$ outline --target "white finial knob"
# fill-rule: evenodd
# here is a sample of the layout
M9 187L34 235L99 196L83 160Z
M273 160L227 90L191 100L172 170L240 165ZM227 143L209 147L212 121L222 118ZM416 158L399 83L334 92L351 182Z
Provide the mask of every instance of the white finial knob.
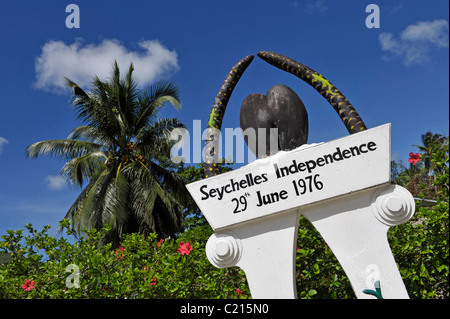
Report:
M393 226L401 224L409 220L413 216L415 209L415 203L411 194L403 187L396 185L391 185L387 188L383 188L375 193L372 199L372 209L375 216L379 221L389 226Z
M239 260L242 254L242 245L238 237L233 233L229 231L222 232L214 233L208 240L206 247L206 253L209 260L213 265L219 268L223 268L235 266Z

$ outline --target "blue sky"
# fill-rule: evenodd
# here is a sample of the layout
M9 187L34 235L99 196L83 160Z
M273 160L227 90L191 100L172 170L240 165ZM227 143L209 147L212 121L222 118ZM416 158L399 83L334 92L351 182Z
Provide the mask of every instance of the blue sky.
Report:
M421 1L417 0L363 1L358 0L198 1L173 0L159 1L116 0L24 1L0 0L0 7L0 147L0 235L8 229L19 229L30 222L39 229L45 224L56 226L81 190L66 184L58 176L64 161L47 157L27 161L24 150L28 145L41 140L67 137L71 129L79 125L69 104L70 92L62 87L62 76L68 76L87 90L92 75L107 76L115 58L124 71L132 60L135 65L137 77L143 87L161 79L174 81L180 88L183 107L181 111L166 109L161 116L178 117L192 132L193 120L200 120L205 128L215 95L230 68L244 56L266 50L279 52L305 64L322 74L344 93L357 110L369 128L392 122L392 158L406 162L410 151L416 151L412 144L420 144L420 136L427 131L449 135L449 97L448 82L449 58L449 2L445 0ZM275 68L256 57L237 86L229 103L222 128L239 128L239 109L244 98L251 93L264 93L273 85L284 84L294 89L302 99L308 111L310 124L309 143L324 142L348 135L346 129L330 105L311 87L289 74ZM380 28L366 28L366 5L377 4L380 10ZM65 11L68 4L77 4L80 9L80 28L67 28L65 22L68 15Z

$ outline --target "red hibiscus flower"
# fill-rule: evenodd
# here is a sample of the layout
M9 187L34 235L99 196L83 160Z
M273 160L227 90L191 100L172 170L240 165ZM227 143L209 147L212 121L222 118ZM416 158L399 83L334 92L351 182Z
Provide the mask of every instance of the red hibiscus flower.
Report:
M119 251L120 252L124 251L124 248L123 247L119 247L118 251L117 249L116 252L116 256L119 260L119 258L121 259L125 258L124 257L123 253L120 257L119 255Z
M417 153L415 154L412 152L409 153L410 159L409 157L408 162L412 164L412 165L416 165L419 161L420 159L420 155Z
M150 284L150 286L156 285L157 281L156 277L155 276Z
M185 243L181 242L179 243L180 249L179 247L178 252L182 255L189 255L190 251L192 251L193 247L190 245L189 241Z
M157 247L161 247L162 243L164 243L164 239L161 239L157 245L159 246Z
M237 288L236 291L238 295L239 296L243 295L243 291L241 289Z
M32 281L28 279L26 279L24 284L21 285L22 288L27 291L30 291L34 289L34 285L35 281Z

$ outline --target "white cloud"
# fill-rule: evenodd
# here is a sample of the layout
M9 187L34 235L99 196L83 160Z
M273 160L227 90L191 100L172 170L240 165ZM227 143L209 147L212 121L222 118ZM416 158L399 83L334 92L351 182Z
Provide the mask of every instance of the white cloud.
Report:
M3 137L0 136L0 154L1 154L3 149L3 145L7 144L9 143L7 139Z
M89 87L94 75L104 80L110 76L115 59L124 74L132 61L135 69L133 74L140 85L145 85L153 82L158 78L166 75L178 69L177 53L166 48L157 40L143 40L138 43L139 50L135 51L129 50L116 39L106 39L97 44L84 44L82 39L77 39L73 44L67 44L61 41L49 41L43 46L41 55L36 58L35 63L36 78L34 84L34 88L55 92L62 92L66 87L63 77L67 77L82 87Z
M449 25L448 21L444 20L435 20L430 22L419 22L413 25L409 25L406 29L402 31L401 38L407 41L422 41L429 42L439 47L449 47Z
M393 7L389 6L388 5L387 9L391 14L393 14L399 11L403 8L403 3L402 3L398 4L399 5Z
M45 179L45 180L47 183L47 187L52 190L59 190L64 188L68 185L66 181L62 176L58 175L52 176L53 175L48 175Z
M322 13L328 10L328 6L326 4L324 0L317 0L312 3L308 4L305 6L305 10L308 14L312 14L317 12Z
M396 38L391 32L384 32L379 35L379 40L382 50L390 54L383 56L383 60L390 61L396 57L401 57L406 65L418 64L422 64L430 61L430 51L435 48L449 48L449 24L447 20L439 19L431 21L422 21L408 26L400 33L400 37Z

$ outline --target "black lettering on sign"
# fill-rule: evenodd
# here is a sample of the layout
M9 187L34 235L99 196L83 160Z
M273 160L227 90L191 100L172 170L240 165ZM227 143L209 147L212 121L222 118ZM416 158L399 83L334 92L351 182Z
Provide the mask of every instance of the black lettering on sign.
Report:
M295 174L297 173L306 171L310 173L318 167L321 167L340 161L363 155L364 154L375 151L377 147L376 143L372 141L347 148L342 151L340 147L336 147L335 152L327 154L322 155L315 159L306 160L306 161L298 163L296 159L292 160L292 164L280 167L276 164L273 165L277 179L285 177L291 174Z
M220 187L212 188L208 190L208 185L204 185L200 187L200 191L203 195L200 200L206 200L210 198L215 198L216 196L218 200L222 200L225 194L227 194L260 184L268 181L267 172L260 175L253 175L253 173L248 173L241 180L230 179L228 183Z
M260 207L264 205L272 204L281 201L279 200L284 200L288 198L288 194L286 190L282 190L279 192L274 192L267 194L263 194L259 191L256 192L258 202L256 206Z
M245 193L245 194L239 197L239 199L235 198L232 199L232 203L233 201L236 205L233 212L234 214L245 211L247 208L247 197L251 195L249 193Z
M303 195L307 192L309 191L311 193L315 190L322 190L323 188L323 183L318 179L321 175L317 174L313 176L311 175L307 176L296 181L292 181L296 195L298 196Z

